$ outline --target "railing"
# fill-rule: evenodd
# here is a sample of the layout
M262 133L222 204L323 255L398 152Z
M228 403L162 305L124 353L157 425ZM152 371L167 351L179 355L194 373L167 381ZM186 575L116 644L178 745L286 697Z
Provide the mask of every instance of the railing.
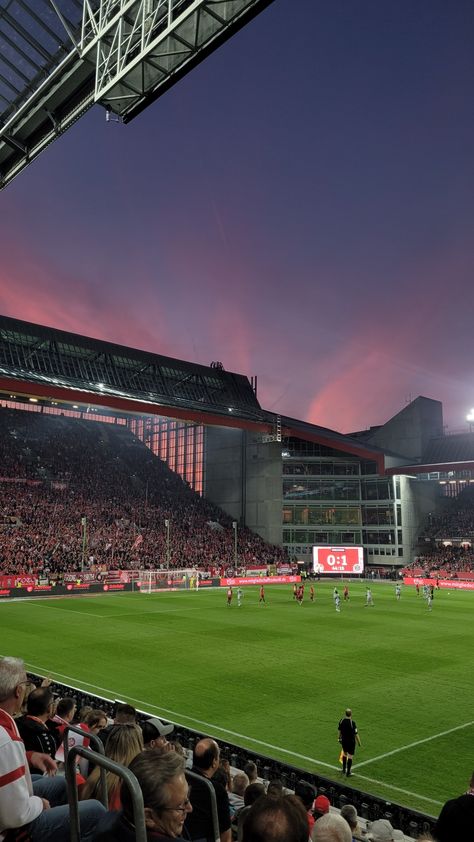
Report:
M132 801L133 815L136 842L147 842L143 797L140 787L136 778L130 770L103 755L82 746L76 746L69 749L66 765L66 777L68 793L70 816L70 842L80 842L80 821L78 805L78 795L76 777L76 757L82 757L100 766L103 771L107 770L119 776L129 789Z

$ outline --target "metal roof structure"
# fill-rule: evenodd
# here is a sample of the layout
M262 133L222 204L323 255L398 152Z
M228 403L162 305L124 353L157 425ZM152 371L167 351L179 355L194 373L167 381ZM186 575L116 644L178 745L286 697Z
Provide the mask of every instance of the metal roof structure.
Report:
M274 0L0 0L0 189L8 183L44 149L63 133L96 102L127 122L132 119Z
M118 345L6 317L0 315L0 390L50 399L86 403L121 411L166 415L183 419L230 426L261 425L266 421L249 380L245 376L225 371L219 364L208 367Z
M382 450L329 429L275 414L261 408L250 381L243 375L225 371L218 363L204 366L6 317L0 315L0 391L7 395L34 397L42 400L94 406L126 414L160 415L202 424L236 428L256 432L265 441L279 441L288 436L315 442L376 463L379 474L384 472L384 454Z

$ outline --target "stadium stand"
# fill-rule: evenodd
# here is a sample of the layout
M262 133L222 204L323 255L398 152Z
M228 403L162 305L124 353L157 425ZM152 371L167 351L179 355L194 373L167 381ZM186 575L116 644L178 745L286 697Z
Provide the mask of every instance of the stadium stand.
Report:
M0 414L0 437L5 446L0 483L0 504L2 539L0 554L0 572L59 575L64 572L99 566L127 569L154 569L169 562L170 568L196 568L234 574L235 553L232 520L224 512L203 499L123 426L5 409ZM284 561L286 553L280 548L268 545L258 536L242 526L238 533L237 553L240 565ZM85 517L87 525L87 548L83 543L81 525ZM171 524L168 546L164 524L167 518Z

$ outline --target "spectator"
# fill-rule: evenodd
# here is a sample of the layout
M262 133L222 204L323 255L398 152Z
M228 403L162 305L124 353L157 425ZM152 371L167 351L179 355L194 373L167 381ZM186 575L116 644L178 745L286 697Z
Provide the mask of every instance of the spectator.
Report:
M442 808L434 828L433 834L437 842L453 842L453 840L467 840L473 836L474 820L474 771L469 782L469 787L466 793L454 799L448 800Z
M268 797L275 797L280 798L283 794L283 782L279 779L273 779L269 781L267 788L266 793Z
M132 706L126 703L117 703L114 720L112 724L107 724L104 728L99 731L98 736L101 740L105 748L108 737L114 726L114 725L125 724L136 724L137 714L136 709Z
M245 791L249 784L249 779L245 772L238 771L234 776L232 780L231 791L228 796L231 809L235 813L245 805L244 798Z
M193 754L193 764L192 771L213 783L215 793L220 837L221 842L230 842L231 834L230 807L227 793L223 785L213 781L213 775L219 766L220 752L218 745L213 739L203 738L195 746ZM213 841L213 828L211 806L207 788L193 781L190 798L193 810L186 818L186 829L192 839L205 839Z
M131 772L135 775L143 795L145 819L148 839L155 842L181 841L184 821L192 809L189 799L189 788L186 780L184 759L174 752L162 754L146 750L139 753L129 766ZM128 787L124 785L122 795L123 813L109 814L103 819L93 842L136 842L132 802Z
M301 780L295 784L295 796L299 797L303 804L307 813L308 821L308 826L309 836L310 836L315 822L315 818L312 811L316 793L315 787L307 781Z
M256 765L253 761L249 760L245 764L243 768L244 773L246 774L249 780L249 784L256 782L258 778L258 770Z
M312 837L312 842L351 842L352 836L350 828L345 819L335 813L328 812L316 820L313 828Z
M358 822L358 818L356 809L353 805L349 804L345 804L341 809L340 814L347 822L351 830L353 840L360 839L362 834L361 829Z
M150 718L144 722L141 726L143 734L143 740L145 749L153 749L158 750L162 753L171 750L171 746L166 737L173 732L175 726L171 723L165 723L157 718Z
M395 838L393 826L391 824L387 819L378 819L371 824L369 830L368 839L372 842L394 842Z
M70 842L69 808L67 804L66 784L64 777L50 777L56 770L56 763L48 754L35 752L27 753L13 718L21 709L28 684L23 661L15 658L5 657L0 659L0 836L10 829L17 835L20 830L26 827L31 842L42 842L46 839L52 839L56 842ZM104 810L103 805L95 801L86 801L79 805L82 842L88 842ZM28 767L29 763L47 775L39 777L31 775Z
M41 687L30 692L27 701L27 713L16 720L16 724L26 750L47 754L54 759L56 754L57 742L55 735L51 732L46 723L52 715L54 704L54 697L52 691L47 687ZM42 769L29 765L32 773L42 774Z
M329 799L324 795L322 794L317 796L314 802L313 809L313 813L316 820L325 815L329 812L331 804Z
M243 823L243 842L308 842L308 826L306 812L299 798L291 795L267 798L260 799L252 806L247 814Z
M143 741L142 732L139 726L135 724L115 725L110 732L105 747L105 756L127 767L131 762L143 749ZM108 770L106 774L109 810L119 810L121 806L121 778ZM81 792L81 798L99 797L100 789L100 767L96 766L90 774Z

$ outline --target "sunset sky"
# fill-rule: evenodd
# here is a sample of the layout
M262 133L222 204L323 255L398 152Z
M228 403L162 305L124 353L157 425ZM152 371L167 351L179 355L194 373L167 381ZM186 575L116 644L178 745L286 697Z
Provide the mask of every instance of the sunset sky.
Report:
M278 0L128 126L106 123L103 109L95 107L0 193L0 313L204 364L220 359L226 369L257 376L262 407L346 432L384 422L419 394L443 401L447 429L467 428L465 415L474 404L473 356L474 264L474 4L468 0Z

